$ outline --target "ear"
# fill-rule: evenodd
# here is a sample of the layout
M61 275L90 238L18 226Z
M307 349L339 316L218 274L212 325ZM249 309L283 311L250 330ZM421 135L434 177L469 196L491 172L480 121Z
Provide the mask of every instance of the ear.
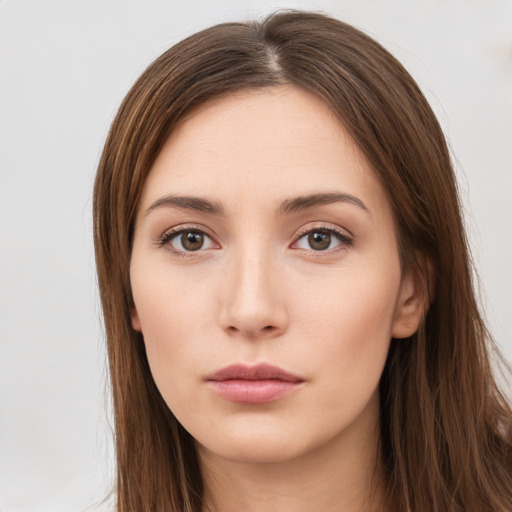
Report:
M135 306L133 306L131 310L131 321L133 329L139 332L142 332L142 329L140 319L137 310Z
M421 285L414 277L410 271L402 279L399 297L396 308L392 330L392 338L406 338L411 336L417 331L427 309L428 299L426 296L427 287Z

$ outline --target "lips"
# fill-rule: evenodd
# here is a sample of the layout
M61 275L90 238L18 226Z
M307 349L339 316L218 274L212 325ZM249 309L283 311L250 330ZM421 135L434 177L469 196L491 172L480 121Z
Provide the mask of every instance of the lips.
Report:
M206 379L209 386L218 394L226 400L246 404L260 404L275 401L288 395L300 387L305 380L276 366L265 364L260 364L255 366L232 365L222 369L210 375Z

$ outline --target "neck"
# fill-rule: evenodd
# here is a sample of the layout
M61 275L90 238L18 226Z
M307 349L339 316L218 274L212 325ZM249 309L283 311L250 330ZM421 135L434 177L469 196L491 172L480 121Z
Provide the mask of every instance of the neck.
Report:
M378 440L378 414L374 419L371 433L360 428L360 424L351 426L345 430L337 437L319 447L292 459L265 463L255 463L225 459L198 445L198 451L205 491L205 512L290 512L311 512L320 510L324 512L384 512L385 478L379 455Z

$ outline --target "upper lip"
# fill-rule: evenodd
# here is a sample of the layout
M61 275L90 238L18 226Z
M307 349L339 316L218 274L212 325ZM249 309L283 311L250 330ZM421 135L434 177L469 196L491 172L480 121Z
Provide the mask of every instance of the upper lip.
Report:
M206 380L213 381L238 380L250 380L254 381L259 380L280 380L290 382L302 382L303 379L284 370L276 366L264 363L253 366L249 366L241 364L236 364L228 366L208 376Z

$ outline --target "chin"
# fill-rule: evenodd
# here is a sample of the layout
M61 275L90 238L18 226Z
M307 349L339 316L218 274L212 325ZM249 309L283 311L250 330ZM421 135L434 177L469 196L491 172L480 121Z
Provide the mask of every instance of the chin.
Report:
M244 464L267 464L287 462L296 458L303 454L307 450L302 450L296 446L283 446L282 443L276 441L275 436L271 441L260 436L256 436L250 440L240 439L232 439L224 443L213 443L206 446L196 442L200 451L205 450L209 452L214 456L233 462Z
M268 424L264 429L260 424L260 428L247 428L215 433L209 431L210 435L203 438L199 436L195 437L198 451L208 452L210 456L217 457L234 462L249 464L267 464L288 462L314 452L330 441L331 436L319 433L315 436L311 430L307 431L271 428Z

